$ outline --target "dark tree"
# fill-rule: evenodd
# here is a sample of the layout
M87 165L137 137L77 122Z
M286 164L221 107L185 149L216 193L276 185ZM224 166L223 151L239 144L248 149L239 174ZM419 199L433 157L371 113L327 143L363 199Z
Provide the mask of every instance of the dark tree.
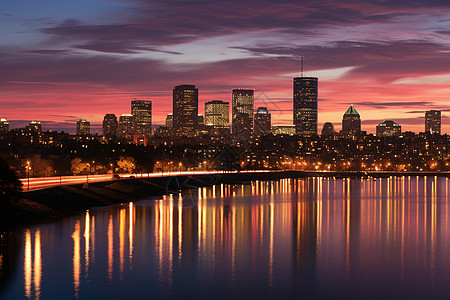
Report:
M9 165L4 159L0 158L0 204L5 204L9 200L15 199L19 196L22 191L22 184L15 172L11 170Z

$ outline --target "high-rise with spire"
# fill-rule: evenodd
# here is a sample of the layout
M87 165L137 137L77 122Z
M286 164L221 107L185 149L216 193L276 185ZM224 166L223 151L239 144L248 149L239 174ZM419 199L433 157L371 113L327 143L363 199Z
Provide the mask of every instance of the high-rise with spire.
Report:
M304 136L312 136L317 134L318 112L318 78L314 77L303 77L303 57L302 59L302 64L301 77L297 77L293 79L293 120L296 132L296 134Z

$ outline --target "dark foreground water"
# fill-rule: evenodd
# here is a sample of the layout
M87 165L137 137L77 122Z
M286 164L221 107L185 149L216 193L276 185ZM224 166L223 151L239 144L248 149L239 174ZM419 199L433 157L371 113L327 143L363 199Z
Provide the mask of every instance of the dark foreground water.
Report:
M447 178L425 177L405 177L373 180L349 180L316 178L273 182L254 182L248 185L222 185L185 192L156 199L90 210L79 216L29 228L14 234L3 234L0 256L0 299L159 299L174 298L183 299L198 298L259 299L272 298L331 299L448 299L450 294L450 263L449 182Z

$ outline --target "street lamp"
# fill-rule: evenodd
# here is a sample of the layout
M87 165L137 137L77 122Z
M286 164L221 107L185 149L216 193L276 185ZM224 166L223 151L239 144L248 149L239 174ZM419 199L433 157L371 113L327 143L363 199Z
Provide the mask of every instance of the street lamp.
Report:
M27 161L26 170L27 170L27 174L28 188L28 192L30 189L30 172L31 170L30 161Z
M91 169L90 168L90 163L87 163L87 165L89 168L89 172L87 172L87 181L86 181L88 184L88 177Z

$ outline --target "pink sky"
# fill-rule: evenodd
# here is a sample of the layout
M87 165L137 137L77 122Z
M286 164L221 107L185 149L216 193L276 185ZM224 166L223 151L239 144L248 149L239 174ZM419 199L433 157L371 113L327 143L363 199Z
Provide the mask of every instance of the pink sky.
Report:
M397 1L393 5L374 1L303 1L301 5L294 1L194 1L92 1L44 0L30 6L24 6L11 0L5 0L2 6L0 45L0 116L8 119L13 127L20 127L32 120L42 121L44 129L75 131L75 122L82 117L91 121L93 128L99 128L105 113L129 113L131 99L145 97L153 101L153 123L163 125L166 114L172 111L172 88L181 83L195 84L199 89L199 112L203 113L204 102L214 99L231 101L231 88L255 88L255 108L266 105L272 114L273 124L292 124L292 78L299 75L299 55L305 56L305 75L319 77L319 132L323 123L330 120L339 131L342 115L351 103L361 115L363 131L375 132L375 125L386 119L396 120L405 130L424 131L424 111L432 109L442 110L443 133L450 132L449 110L450 90L450 5L445 1Z

